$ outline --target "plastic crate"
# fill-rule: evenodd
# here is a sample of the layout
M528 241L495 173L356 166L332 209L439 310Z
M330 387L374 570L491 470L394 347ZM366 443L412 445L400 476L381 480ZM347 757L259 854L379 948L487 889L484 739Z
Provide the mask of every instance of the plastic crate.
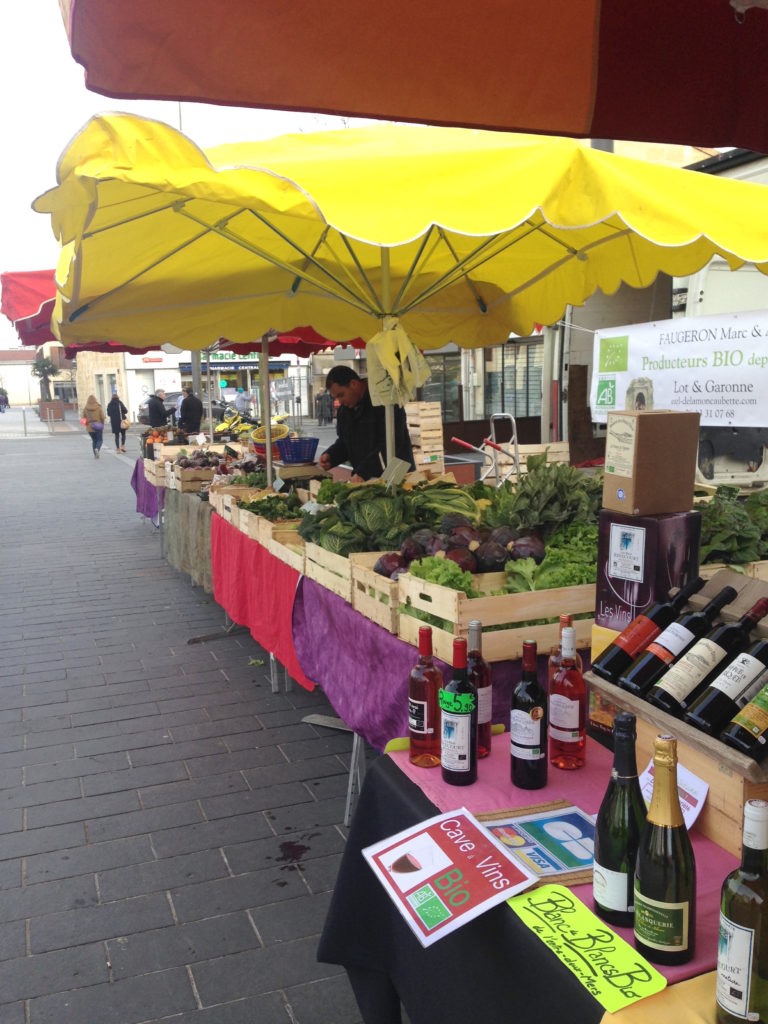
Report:
M306 437L294 438L288 437L278 439L277 444L282 462L289 464L310 463L314 461L314 457L319 443L319 437Z

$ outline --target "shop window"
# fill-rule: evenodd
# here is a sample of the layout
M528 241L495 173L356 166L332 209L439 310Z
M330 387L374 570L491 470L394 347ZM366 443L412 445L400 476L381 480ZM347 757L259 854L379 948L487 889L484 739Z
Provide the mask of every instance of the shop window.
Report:
M444 421L453 422L463 419L460 408L461 353L439 354L424 354L431 371L431 376L420 389L420 400L426 402L440 402L442 407L442 416Z
M485 417L500 413L508 413L516 418L537 417L541 414L543 355L543 344L539 342L514 342L486 350L485 373Z

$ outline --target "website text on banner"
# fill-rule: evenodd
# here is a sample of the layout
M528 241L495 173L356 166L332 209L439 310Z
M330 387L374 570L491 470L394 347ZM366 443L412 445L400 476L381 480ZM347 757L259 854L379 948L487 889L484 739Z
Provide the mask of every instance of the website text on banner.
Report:
M616 410L660 409L700 412L700 426L752 427L765 425L765 404L768 397L768 310L708 317L685 318L606 329L595 333L590 403L594 422L605 422L609 412Z

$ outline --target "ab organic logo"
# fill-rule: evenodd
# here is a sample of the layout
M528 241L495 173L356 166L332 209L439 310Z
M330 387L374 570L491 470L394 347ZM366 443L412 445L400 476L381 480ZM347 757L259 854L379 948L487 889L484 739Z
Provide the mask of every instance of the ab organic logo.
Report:
M599 373L615 373L628 371L628 350L629 336L615 336L600 338L599 355Z
M610 378L605 380L598 380L597 384L596 407L604 409L614 409L616 405L616 384L615 379Z

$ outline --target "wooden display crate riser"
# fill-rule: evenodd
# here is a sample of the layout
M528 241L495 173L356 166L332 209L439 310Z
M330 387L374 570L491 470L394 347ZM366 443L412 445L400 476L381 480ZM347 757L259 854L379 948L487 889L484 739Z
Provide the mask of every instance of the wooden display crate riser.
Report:
M305 543L295 530L284 530L276 529L265 545L266 549L279 560L284 562L302 575L305 571Z
M318 545L308 542L305 548L305 572L306 576L341 597L350 604L352 603L352 590L351 567L349 558L328 551Z
M522 657L523 643L527 641L535 641L539 653L548 655L559 644L559 622L532 626L522 626L483 632L483 656L490 663L509 660L517 660ZM433 650L435 656L451 665L453 656L453 642L456 636L468 636L467 628L455 633L432 626ZM401 610L398 619L398 636L402 640L418 648L418 629L426 623ZM585 649L589 647L591 633L594 619L574 619L577 649Z
M349 556L352 576L352 604L354 609L367 618L391 633L397 634L399 617L399 589L397 580L392 580L375 572L373 568L383 552L367 552L365 553L354 553Z
M706 579L710 579L720 571L724 569L743 573L747 578L768 581L768 561L759 561L755 562L745 563L739 566L735 566L724 563L706 563L700 566L699 571L699 575Z
M275 521L269 520L263 517L257 517L259 534L257 540L265 547L270 543L276 533L286 533L292 531L298 536L296 532L302 521L300 518Z
M746 756L614 685L588 672L585 676L589 686L617 708L633 712L636 716L637 737L636 746L638 768L642 772L652 758L654 740L657 735L665 733L678 737L678 762L707 782L710 790L695 826L700 832L736 856L741 852L743 806L746 800L754 798L768 799L768 766L762 766Z

